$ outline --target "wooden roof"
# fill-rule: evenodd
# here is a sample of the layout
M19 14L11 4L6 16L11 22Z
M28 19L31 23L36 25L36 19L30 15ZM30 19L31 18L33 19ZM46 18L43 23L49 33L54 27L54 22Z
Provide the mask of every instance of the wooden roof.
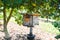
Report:
M36 16L40 16L40 14L36 13L32 14L28 14L29 15ZM26 16L27 14L23 14Z

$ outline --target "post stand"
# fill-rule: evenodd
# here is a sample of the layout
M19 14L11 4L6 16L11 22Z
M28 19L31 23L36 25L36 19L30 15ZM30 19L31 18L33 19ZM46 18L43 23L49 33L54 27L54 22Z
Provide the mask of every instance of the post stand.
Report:
M33 35L32 31L32 27L30 27L30 32L27 36L27 39L30 40L34 40L35 36L36 35Z

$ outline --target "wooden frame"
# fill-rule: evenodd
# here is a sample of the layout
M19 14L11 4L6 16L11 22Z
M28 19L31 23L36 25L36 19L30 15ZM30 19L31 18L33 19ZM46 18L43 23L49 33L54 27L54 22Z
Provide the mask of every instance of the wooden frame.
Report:
M39 24L39 23L36 23L36 21L38 21L38 16L41 16L39 14L25 14L23 15L23 26L33 27L35 25ZM36 18L37 17L37 18ZM36 20L37 19L37 20Z

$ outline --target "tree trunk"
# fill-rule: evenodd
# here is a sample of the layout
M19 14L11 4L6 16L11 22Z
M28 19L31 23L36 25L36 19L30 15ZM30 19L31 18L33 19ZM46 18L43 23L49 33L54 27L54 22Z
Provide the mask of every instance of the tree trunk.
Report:
M47 21L48 23L48 19L47 17Z
M48 15L47 17L47 23L48 21Z
M5 36L6 38L10 37L7 29L7 24L4 24L4 30Z
M9 34L7 30L7 26L6 17L7 19L6 14L6 9L5 11L6 7L4 5L3 14L4 19L2 20L4 20L4 24L3 24L5 36L7 39L9 36Z

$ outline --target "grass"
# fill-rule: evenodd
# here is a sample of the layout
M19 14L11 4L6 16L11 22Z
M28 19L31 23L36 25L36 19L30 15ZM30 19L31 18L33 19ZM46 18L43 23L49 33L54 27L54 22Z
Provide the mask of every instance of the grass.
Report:
M52 25L52 23L42 22L41 24L40 22L41 29L46 32L54 34L60 34L59 30Z

